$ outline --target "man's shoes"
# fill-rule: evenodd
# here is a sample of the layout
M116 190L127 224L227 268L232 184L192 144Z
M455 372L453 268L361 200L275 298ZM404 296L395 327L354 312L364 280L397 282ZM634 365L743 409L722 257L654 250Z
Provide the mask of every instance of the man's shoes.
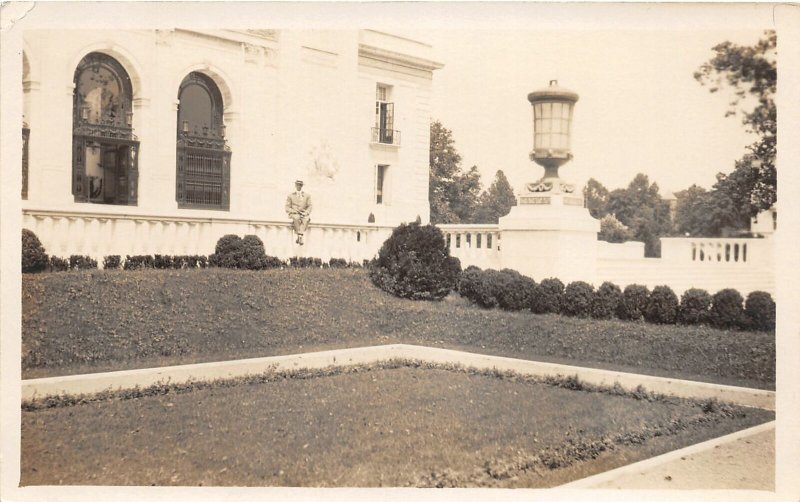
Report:
M297 243L298 241L299 245L303 245L304 243L302 237L299 237Z

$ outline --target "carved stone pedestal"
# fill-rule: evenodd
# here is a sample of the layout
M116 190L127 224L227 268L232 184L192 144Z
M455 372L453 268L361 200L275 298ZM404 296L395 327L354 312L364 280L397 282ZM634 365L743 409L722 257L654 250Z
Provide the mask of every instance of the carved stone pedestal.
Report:
M563 188L569 189L569 185L553 187L548 191L533 191L538 184L530 184L519 198L519 204L511 209L510 213L499 220L501 255L502 267L516 270L539 282L543 279L553 277L559 279L566 284L580 279L596 286L597 256L597 234L600 229L599 221L591 217L587 209L583 207L583 200L580 195L564 192Z

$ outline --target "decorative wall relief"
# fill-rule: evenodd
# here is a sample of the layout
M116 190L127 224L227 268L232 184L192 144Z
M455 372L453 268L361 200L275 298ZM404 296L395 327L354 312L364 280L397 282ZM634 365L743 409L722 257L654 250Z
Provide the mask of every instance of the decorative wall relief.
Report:
M327 179L333 183L340 169L338 161L327 140L322 140L318 145L313 147L310 151L311 161L308 172L309 176L315 178Z

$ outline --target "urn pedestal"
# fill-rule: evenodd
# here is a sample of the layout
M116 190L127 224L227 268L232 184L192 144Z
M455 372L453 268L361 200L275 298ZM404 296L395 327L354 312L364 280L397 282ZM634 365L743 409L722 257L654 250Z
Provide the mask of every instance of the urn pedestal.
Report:
M583 207L583 198L567 193L555 193L543 194L529 191L520 196L518 205L513 207L508 215L499 219L501 255L502 267L519 271L539 282L543 279L552 277L560 279L565 285L572 281L581 280L596 285L599 221L591 217L587 209Z

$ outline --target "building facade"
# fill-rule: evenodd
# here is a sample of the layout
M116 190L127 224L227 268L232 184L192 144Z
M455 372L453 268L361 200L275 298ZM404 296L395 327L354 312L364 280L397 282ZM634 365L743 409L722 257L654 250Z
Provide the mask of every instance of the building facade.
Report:
M50 255L86 254L98 258L111 254L210 254L218 237L228 233L260 235L270 254L284 257L302 254L357 259L370 256L390 228L404 221L428 220L428 158L431 84L435 70L443 66L431 59L431 45L400 36L376 31L178 30L31 30L24 34L23 73L23 225L37 233ZM283 204L296 179L302 179L313 201L311 244L317 232L319 248L295 249Z

